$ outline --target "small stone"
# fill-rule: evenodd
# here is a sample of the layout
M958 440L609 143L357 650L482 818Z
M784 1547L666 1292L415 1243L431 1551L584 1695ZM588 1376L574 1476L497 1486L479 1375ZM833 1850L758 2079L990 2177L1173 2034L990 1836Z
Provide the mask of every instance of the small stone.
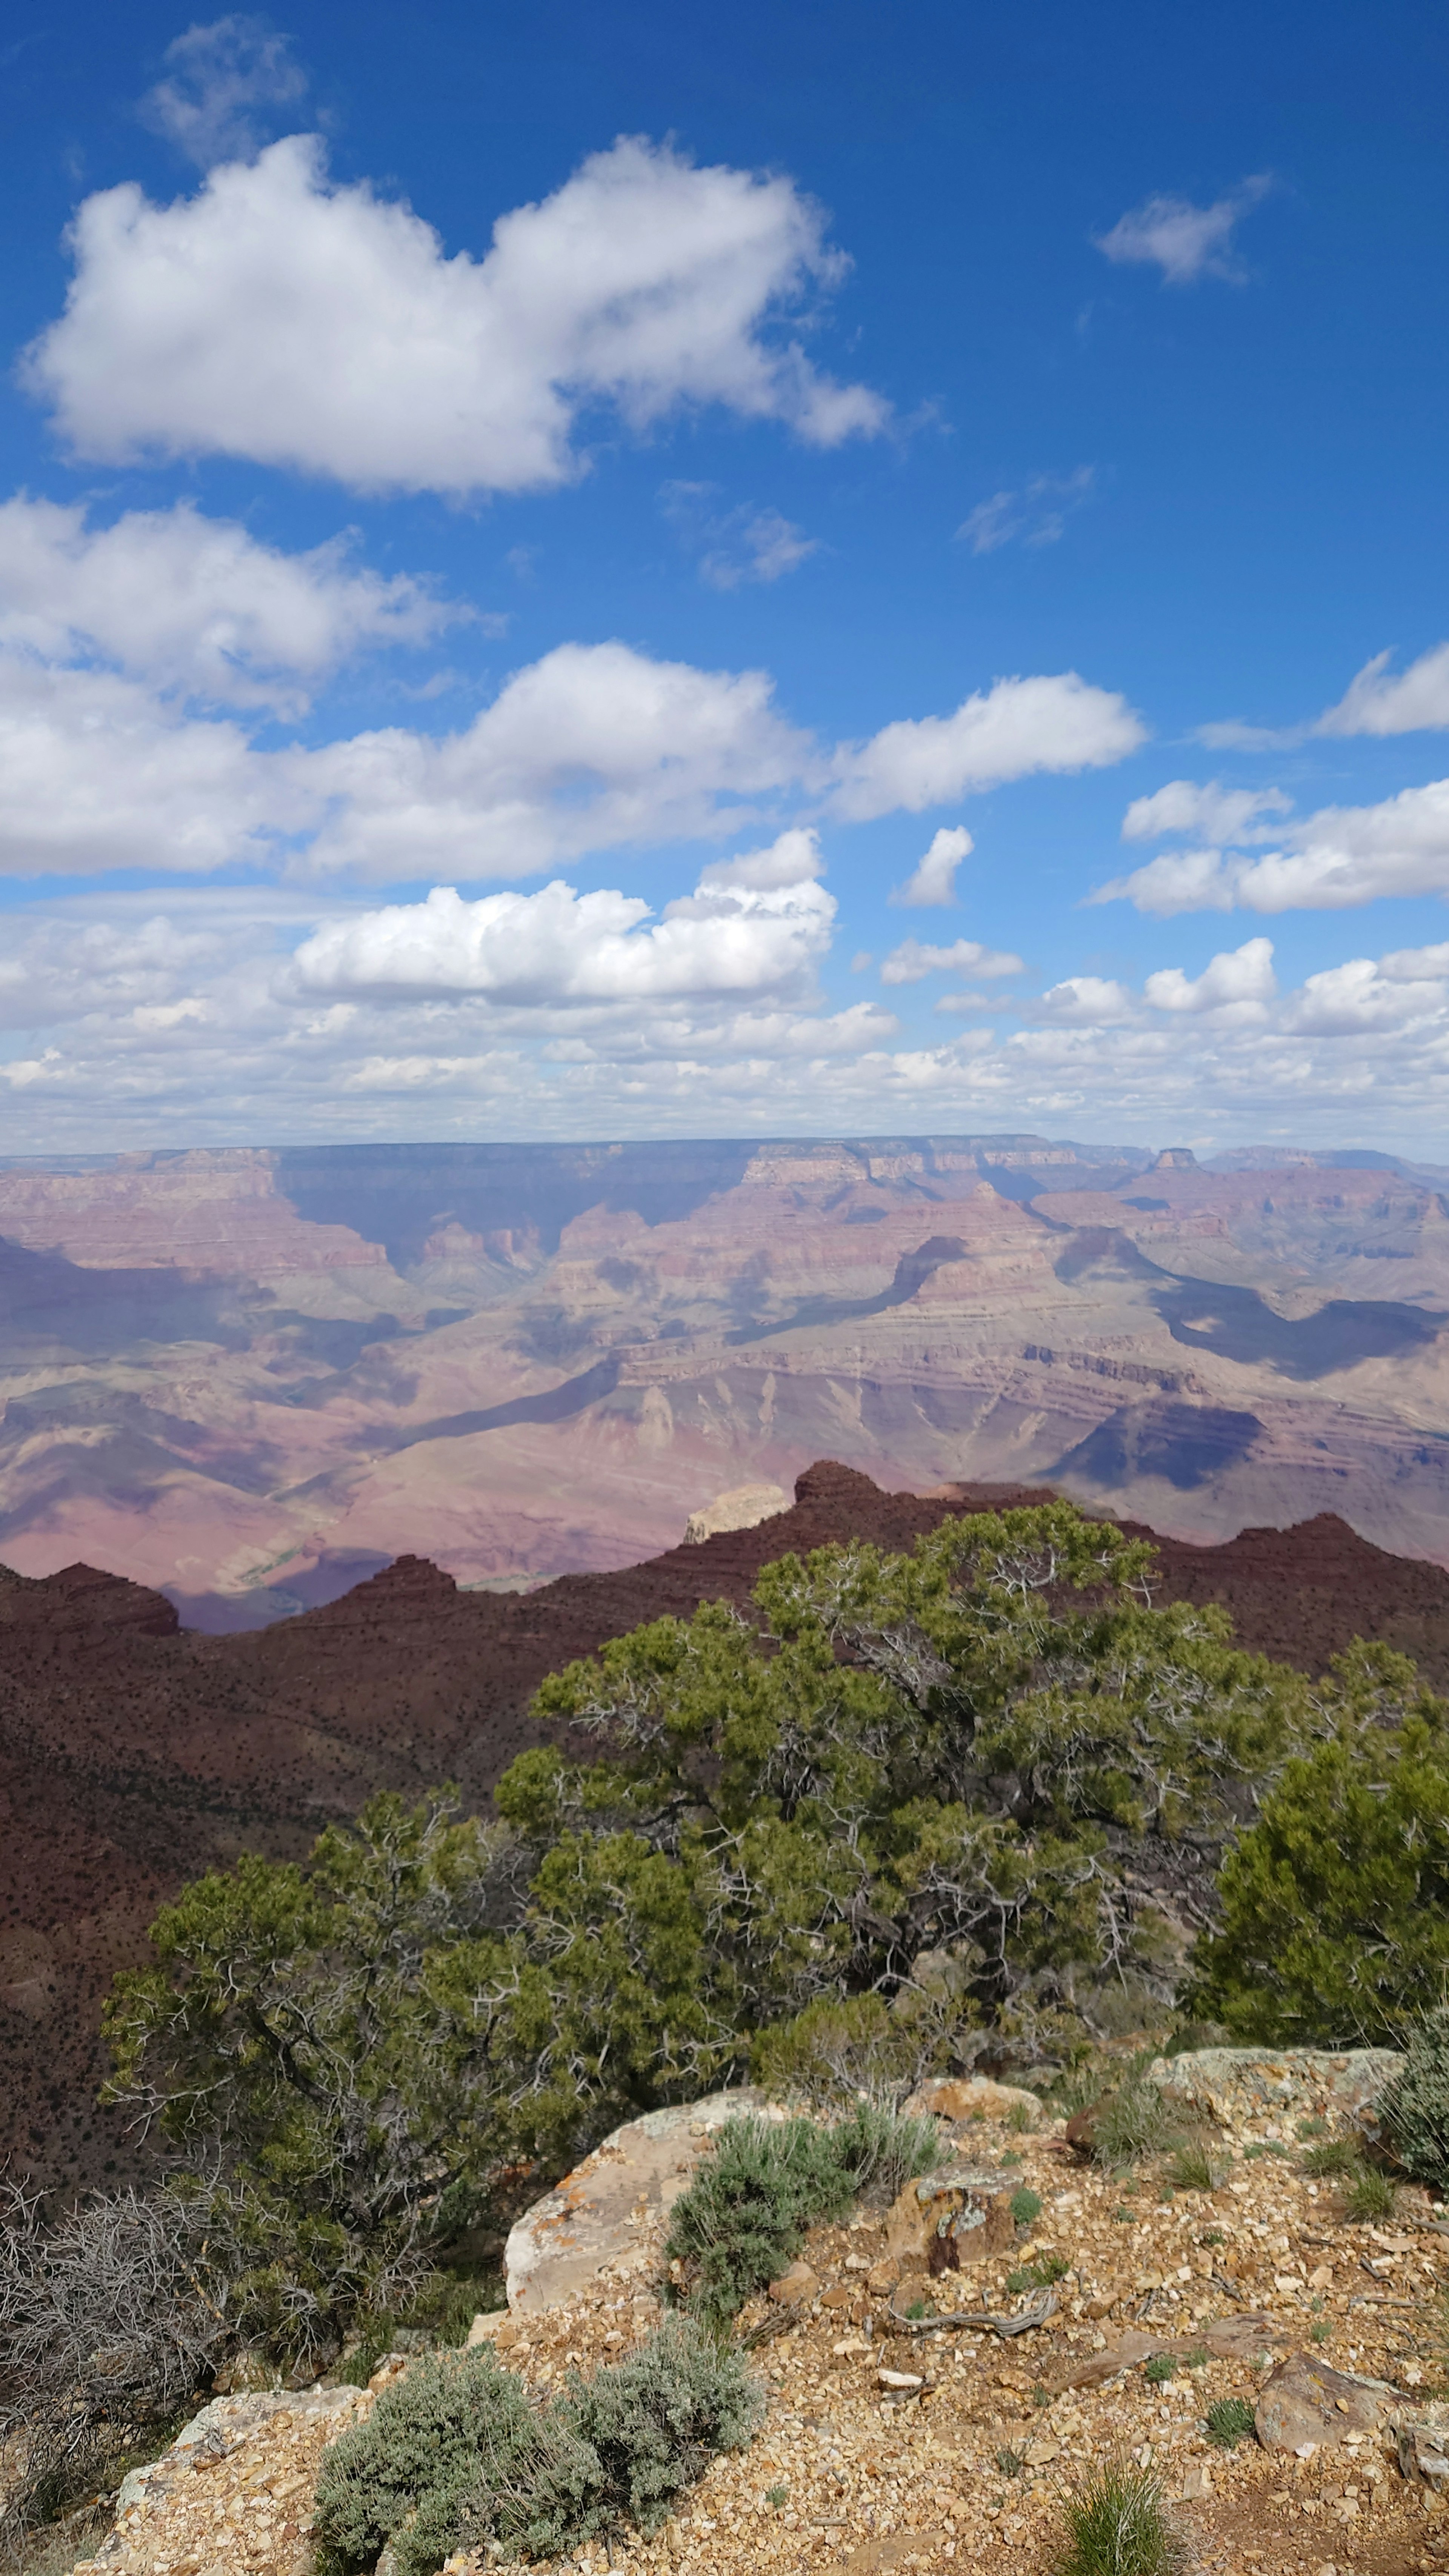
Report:
M768 2295L773 2302L786 2305L797 2304L814 2297L818 2289L818 2277L810 2265L797 2259L776 2279L769 2284Z
M867 2286L871 2293L878 2296L884 2295L894 2288L902 2274L902 2264L897 2258L887 2256L873 2265L868 2273Z
M901 2391L918 2389L924 2385L923 2375L909 2373L883 2368L877 2372L877 2383L883 2388Z

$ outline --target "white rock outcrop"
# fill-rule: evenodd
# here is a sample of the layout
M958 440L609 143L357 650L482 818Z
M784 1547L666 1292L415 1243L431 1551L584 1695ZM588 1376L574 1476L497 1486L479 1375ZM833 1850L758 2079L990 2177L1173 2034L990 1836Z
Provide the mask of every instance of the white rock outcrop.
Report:
M792 1507L792 1496L775 1483L756 1482L728 1489L688 1516L683 1544L698 1544L715 1535L750 1528Z

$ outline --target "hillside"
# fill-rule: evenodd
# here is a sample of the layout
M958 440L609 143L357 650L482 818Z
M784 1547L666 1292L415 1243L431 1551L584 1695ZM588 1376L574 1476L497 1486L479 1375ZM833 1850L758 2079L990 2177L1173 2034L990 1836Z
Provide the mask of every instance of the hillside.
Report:
M0 1810L6 1829L5 1917L0 1925L0 2157L65 2185L125 2166L119 2123L94 2110L99 1999L116 1967L137 1960L156 1903L186 1879L244 1847L298 1855L328 1818L349 1816L375 1787L415 1792L450 1777L478 1804L528 1740L527 1702L545 1673L652 1615L690 1612L701 1598L745 1599L761 1565L786 1551L857 1537L899 1548L948 1513L1041 1497L1022 1488L959 1487L946 1494L890 1493L839 1463L819 1463L799 1478L795 1507L753 1528L673 1550L617 1573L570 1575L525 1595L462 1591L432 1564L405 1556L340 1599L260 1631L210 1637L181 1630L173 1604L133 1583L79 1565L47 1578L0 1583ZM1388 1556L1327 1515L1288 1531L1250 1530L1214 1549L1161 1541L1161 1597L1224 1601L1246 1643L1314 1669L1360 1632L1413 1653L1438 1687L1449 1689L1449 1576L1434 1565Z

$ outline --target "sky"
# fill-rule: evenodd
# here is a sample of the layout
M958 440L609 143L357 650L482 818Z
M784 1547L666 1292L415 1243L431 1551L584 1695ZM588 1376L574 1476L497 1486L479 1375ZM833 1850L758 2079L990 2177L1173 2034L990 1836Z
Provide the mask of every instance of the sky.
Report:
M295 7L274 18L21 1L0 51L0 328L0 1152L48 1154L317 1140L1033 1132L1107 1143L1383 1148L1442 1161L1449 1082L1449 616L1445 468L1448 20L1428 7L1045 0L739 5Z

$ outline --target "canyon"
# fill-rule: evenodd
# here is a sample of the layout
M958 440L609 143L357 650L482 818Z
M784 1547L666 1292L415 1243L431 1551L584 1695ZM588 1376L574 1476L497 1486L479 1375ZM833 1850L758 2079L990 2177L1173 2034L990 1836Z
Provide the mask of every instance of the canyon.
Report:
M1010 1133L1000 1136L743 1143L243 1149L0 1165L0 1560L33 1577L86 1561L165 1592L189 1629L253 1628L335 1598L400 1554L424 1555L462 1584L499 1589L627 1565L668 1547L717 1495L752 1482L786 1488L822 1453L897 1487L986 1479L1045 1484L1198 1544L1332 1510L1381 1547L1449 1564L1449 1173L1373 1154L1224 1156L1205 1168L1185 1149L1116 1152Z

